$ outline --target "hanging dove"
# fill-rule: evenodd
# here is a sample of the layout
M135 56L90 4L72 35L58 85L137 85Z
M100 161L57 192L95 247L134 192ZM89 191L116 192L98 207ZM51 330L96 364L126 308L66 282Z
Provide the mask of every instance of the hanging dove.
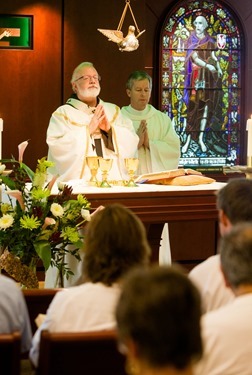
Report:
M137 36L135 34L135 27L131 25L128 29L128 34L124 37L123 38L123 34L121 30L120 30L98 29L99 33L100 32L108 38L108 40L117 43L118 46L120 51L126 51L130 52L135 50L139 47L139 43L138 39L141 34L145 32L145 30L139 32Z

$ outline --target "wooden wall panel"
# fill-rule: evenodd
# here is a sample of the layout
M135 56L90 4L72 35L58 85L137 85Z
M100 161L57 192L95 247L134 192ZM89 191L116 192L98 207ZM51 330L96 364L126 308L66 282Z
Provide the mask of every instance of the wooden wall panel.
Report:
M102 0L85 2L85 7L82 0L76 0L72 1L65 1L65 33L64 42L65 86L64 96L66 100L71 92L69 82L72 71L81 61L90 61L94 63L102 78L101 85L102 89L101 96L103 100L113 102L121 106L129 103L125 91L125 83L128 76L132 70L139 69L143 69L145 65L144 57L145 33L139 38L140 47L135 52L120 52L116 44L108 41L106 37L96 30L97 28L110 29L117 29L125 5L125 1L111 0ZM131 3L132 10L140 30L146 27L145 20L145 6L143 1L135 1ZM128 26L134 24L128 8L122 30L126 36Z
M25 5L24 1L13 0L12 2L1 2L0 9L0 14L14 14L33 15L34 19L34 42L32 50L0 50L0 80L1 84L0 95L0 117L4 119L4 124L2 156L8 158L12 155L17 156L17 145L24 140L30 139L29 146L26 151L24 161L34 169L37 159L47 155L47 148L45 140L45 136L49 118L53 109L61 103L62 83L62 64L61 59L62 11L61 0L54 1L52 6L50 0L43 1L43 3L27 2L32 5Z

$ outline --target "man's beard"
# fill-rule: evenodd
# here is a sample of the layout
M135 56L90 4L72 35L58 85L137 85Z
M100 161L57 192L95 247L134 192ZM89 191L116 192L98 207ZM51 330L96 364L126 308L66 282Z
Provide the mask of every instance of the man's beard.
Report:
M90 88L79 90L79 96L81 96L83 98L95 98L99 95L100 91L100 87L90 87Z

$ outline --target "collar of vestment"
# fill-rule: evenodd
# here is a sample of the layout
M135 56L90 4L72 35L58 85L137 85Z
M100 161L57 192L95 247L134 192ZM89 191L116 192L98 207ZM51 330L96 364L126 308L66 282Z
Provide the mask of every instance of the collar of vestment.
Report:
M78 99L76 95L72 95L67 101L66 104L68 104L77 109L89 115L92 114L94 114L96 107L93 107L89 106L85 103ZM99 100L101 99L97 98L97 104L101 101Z
M137 110L135 109L130 105L122 108L129 114L130 119L133 120L139 120L139 121L143 119L147 120L153 116L157 111L152 105L148 104L147 104L144 110Z

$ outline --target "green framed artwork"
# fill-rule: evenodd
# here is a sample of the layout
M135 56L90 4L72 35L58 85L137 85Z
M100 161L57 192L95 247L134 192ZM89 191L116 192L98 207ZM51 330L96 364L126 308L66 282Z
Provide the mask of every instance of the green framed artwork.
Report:
M32 35L33 27L33 16L17 15L0 15L0 49L33 49L33 39Z

